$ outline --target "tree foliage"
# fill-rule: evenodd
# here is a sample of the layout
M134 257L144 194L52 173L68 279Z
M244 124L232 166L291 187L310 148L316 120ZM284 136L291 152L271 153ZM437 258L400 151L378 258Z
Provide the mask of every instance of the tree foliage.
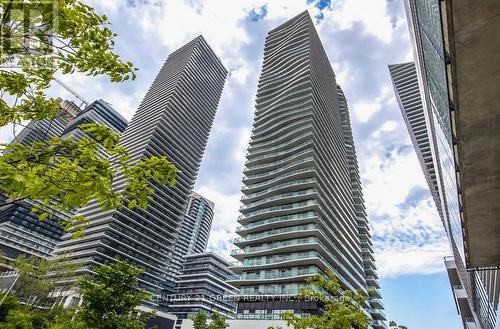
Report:
M82 304L76 316L77 320L90 325L96 329L142 329L153 313L144 312L136 315L134 314L135 308L150 296L138 287L138 275L143 271L133 267L123 261L118 261L109 265L100 266L94 269L95 274L87 278L83 278L79 283L80 292L83 297Z
M319 274L309 277L306 281L312 285L302 288L296 298L299 300L317 301L323 305L323 313L320 315L312 315L302 318L291 312L282 313L282 318L287 321L288 325L296 329L350 329L354 327L360 329L367 329L369 324L369 320L362 310L362 306L365 302L365 298L359 290L355 293L349 290L342 291L339 283L335 275L332 271L326 270L326 278Z
M20 122L24 120L39 120L56 116L58 109L57 99L48 98L46 92L57 72L65 74L80 72L93 76L106 75L115 83L130 79L135 79L135 69L132 63L122 61L114 51L115 35L109 27L110 24L106 16L97 14L92 7L76 0L53 0L47 1L33 0L27 1L1 0L2 15L1 26L2 32L1 65L11 64L18 69L14 70L4 68L0 70L0 83L2 94L0 101L0 125L2 126L10 122ZM30 15L30 25L24 24L24 18L27 12L38 13L38 15Z
M111 31L107 17L96 13L92 7L75 0L30 0L26 1L0 0L2 39L0 53L0 126L13 125L14 129L27 120L55 120L64 113L60 108L60 100L48 97L47 93L57 73L68 74L79 72L92 76L105 75L113 82L119 82L135 78L135 68L132 63L123 61L114 51L115 34ZM43 221L59 211L70 213L94 199L106 210L123 206L145 208L152 191L150 180L155 179L162 184L175 185L176 167L164 157L154 157L131 160L126 150L119 144L120 138L111 128L89 122L78 127L89 136L79 140L54 137L35 141L29 145L23 145L15 140L11 144L0 144L0 192L8 201L0 202L0 206L28 199L34 202L33 210ZM85 217L75 216L61 222L62 226L75 228L74 237L82 235ZM20 13L26 10L40 14L31 17L33 23L27 27L20 19ZM128 180L125 188L117 190L114 184L121 174ZM15 63L14 67L9 68L8 63Z
M203 312L199 312L194 315L192 319L193 323L193 329L226 329L230 325L226 322L226 318L222 315L216 312L213 312L210 317L210 322L208 322L208 316Z
M149 295L138 288L138 275L142 272L122 261L100 266L94 269L95 275L80 280L79 285L82 304L63 309L60 304L61 300L52 299L53 307L41 308L39 303L19 303L17 299L31 296L30 300L38 300L32 296L45 296L56 287L53 284L54 268L59 268L59 265L51 265L43 261L24 258L12 265L20 275L15 291L8 295L0 305L0 329L123 329L144 329L147 320L154 314L145 312L137 314L136 309ZM57 271L59 279L67 279L73 272L66 269ZM40 269L34 266L40 264Z
M16 287L16 295L20 298L27 300L27 304L36 307L44 300L46 300L49 294L56 286L63 277L65 279L73 276L77 268L76 264L68 262L62 257L48 260L36 257L29 257L22 255L16 259L12 265L17 273ZM52 301L57 303L57 300Z

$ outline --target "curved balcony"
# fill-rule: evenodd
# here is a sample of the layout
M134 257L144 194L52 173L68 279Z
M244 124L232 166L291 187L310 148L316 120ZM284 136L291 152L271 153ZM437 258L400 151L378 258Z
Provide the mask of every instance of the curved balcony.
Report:
M309 157L307 158L296 161L293 162L286 165L273 170L262 173L249 176L244 176L243 175L242 180L245 185L251 185L256 183L263 178L270 176L274 176L279 173L286 172L291 168L307 163L314 162L314 158L313 157Z
M302 168L304 169L299 169L274 178L269 180L241 187L243 193L252 191L261 190L270 185L293 177L295 179L301 179L310 178L311 175L316 175L316 169L312 168Z
M250 139L250 145L253 145L255 143L259 143L267 141L273 141L277 139L284 134L300 127L314 123L312 117L308 114L307 119L303 120L299 120L293 121L285 125L281 124L282 125L276 125L278 128L260 137L256 137L253 133Z
M319 218L315 211L309 211L304 213L291 215L274 217L272 218L249 223L245 226L238 226L235 232L241 236L258 231L262 231L262 230L278 228L284 225L288 226L293 225L298 225L308 223L319 223Z
M248 205L242 205L240 208L240 212L244 214L250 212L250 210L269 203L273 203L274 207L280 202L272 202L275 201L284 201L288 203L293 202L297 202L301 201L305 198L313 196L317 193L317 189L307 189L305 190L297 191L293 192L289 192L266 198L260 200L252 203Z
M258 111L256 113L254 123L255 124L268 118L269 117L282 112L291 110L297 108L303 108L310 107L312 103L312 99L305 99L301 102L293 102L292 104L288 105L288 101L278 105L273 108L267 110L262 112Z
M308 112L300 112L300 114L293 115L289 116L285 116L281 121L274 124L261 131L255 132L257 131L252 131L252 137L254 141L259 139L263 139L271 136L270 135L274 133L278 135L278 129L276 128L281 128L285 129L290 126L299 122L303 123L307 121L312 121L312 113Z
M284 104L297 103L297 101L311 100L311 82L308 80L307 71L303 71L298 74L295 74L280 85L272 90L267 90L256 98L256 104L257 114L264 113L271 113ZM267 121L262 118L261 121Z
M305 117L310 116L312 112L312 108L311 105L308 109L300 108L294 110L281 112L282 113L277 113L271 118L263 124L258 124L254 123L252 132L252 136L257 137L261 135L267 135L267 131L269 131L271 127L282 126L289 122L291 123L293 122L300 121L300 119L291 120L292 118ZM283 134L276 136L279 137L283 136Z
M234 258L241 261L249 257L256 257L254 256L273 254L279 252L281 253L286 252L292 252L299 251L304 249L313 250L315 249L315 245L322 245L318 238L312 237L306 237L308 238L286 240L274 242L256 247L254 246L243 249L236 249L232 250L231 255Z
M276 138L269 141L259 143L255 143L248 147L248 153L256 154L264 151L268 149L280 148L282 144L286 142L300 137L304 137L308 133L312 131L312 124L297 126L296 129L290 131Z
M311 236L313 234L319 233L319 229L318 225L314 224L309 224L307 225L296 226L281 228L277 229L258 233L253 233L243 237L233 239L233 244L241 248L242 248L248 245L260 242L265 243L263 242L273 241L278 236L282 235L286 235L286 238L295 238Z
M251 167L253 165L250 163L257 164L261 164L266 162L267 161L273 162L276 161L275 158L279 158L283 156L284 155L293 153L301 150L312 145L313 141L312 139L306 139L304 143L296 145L296 146L286 149L282 151L268 153L254 157L252 155L252 158L248 159L246 163L247 167Z
M242 196L241 201L245 204L249 204L255 198L261 197L269 194L273 194L273 192L277 192L283 189L293 189L293 187L310 188L314 186L317 181L315 178L307 178L276 185L269 189L247 195Z
M320 268L329 268L329 267L323 257L316 252L311 251L307 253L297 253L274 258L266 259L246 259L245 262L241 262L237 261L232 263L230 267L235 274L240 274L244 271L256 270L264 268L268 269L276 267L293 266L315 265Z
M247 167L244 171L244 176L252 176L252 173L257 174L263 173L267 170L273 170L277 167L283 164L289 163L293 161L300 160L307 157L312 157L313 153L313 149L308 149L291 155L285 158L276 161L264 163L265 164L250 166L252 167Z
M256 221L260 219L264 219L268 217L274 217L277 215L290 215L297 212L304 212L308 210L319 209L319 203L315 200L308 200L295 203L282 205L254 211L250 213L243 215L239 216L238 219L244 226L244 222Z
M323 271L316 267L303 269L299 269L296 267L291 270L287 270L286 272L275 272L265 271L265 273L251 274L244 273L240 276L236 276L227 281L232 285L238 288L244 285L263 282L265 283L270 282L293 282L305 280L305 278L318 274L325 276Z

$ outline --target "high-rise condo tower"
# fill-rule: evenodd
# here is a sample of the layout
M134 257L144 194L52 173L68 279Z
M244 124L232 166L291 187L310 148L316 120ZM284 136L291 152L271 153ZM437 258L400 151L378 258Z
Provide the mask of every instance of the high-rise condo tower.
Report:
M305 279L313 274L324 274L327 268L335 272L343 288L361 291L368 295L368 290L373 290L372 298L365 306L375 328L385 327L369 228L362 197L358 171L346 100L342 91L337 85L334 73L309 14L304 12L269 32L265 44L263 65L258 85L254 123L244 171L241 215L238 220L241 225L237 230L238 237L234 242L238 249L231 254L238 260L231 269L240 277L229 281L240 289L237 314L237 318L250 319L278 319L281 312L291 310L304 316L321 312L319 304L306 301L290 301L282 297L293 296L306 284Z
M154 192L146 210L121 208L120 210L102 211L94 201L79 211L90 220L83 238L74 241L68 234L60 246L59 252L71 258L84 262L83 271L90 271L93 266L118 259L122 259L144 270L140 277L141 286L155 296L172 294L174 286L174 274L168 270L173 251L173 245L178 237L180 228L198 171L224 85L227 71L201 35L171 54L156 77L131 121L122 136L120 144L126 148L134 161L152 156L165 156L180 170L175 187L167 187L152 179L151 182ZM124 188L124 178L117 180L116 188ZM152 301L153 306L157 306L161 301Z

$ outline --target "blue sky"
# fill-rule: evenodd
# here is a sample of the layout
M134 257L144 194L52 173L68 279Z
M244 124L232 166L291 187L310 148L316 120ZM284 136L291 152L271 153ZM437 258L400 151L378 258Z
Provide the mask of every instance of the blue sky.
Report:
M230 241L234 238L239 205L242 170L253 117L256 84L260 70L264 41L267 31L308 8L314 21L337 77L348 99L367 207L370 218L383 294L388 316L415 329L452 329L460 327L443 263L443 257L450 253L445 235L433 205L422 173L395 100L387 68L388 64L413 60L402 0L145 0L107 0L90 2L109 17L114 31L118 33L117 50L124 58L133 62L140 68L136 81L113 85L103 78L90 78L78 74L60 78L90 101L101 98L109 102L127 118L131 117L168 54L199 34L203 34L230 72L197 181L196 190L216 203L216 212L208 248L227 256L233 247ZM71 95L54 85L53 95L71 99ZM2 128L0 139L7 140L11 131Z

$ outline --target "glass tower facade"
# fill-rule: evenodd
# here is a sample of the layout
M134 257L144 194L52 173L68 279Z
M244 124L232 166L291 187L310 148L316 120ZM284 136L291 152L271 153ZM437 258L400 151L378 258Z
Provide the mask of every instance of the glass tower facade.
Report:
M229 318L234 318L236 311L236 304L232 301L232 297L236 294L236 289L225 281L233 275L229 268L229 263L220 256L212 252L204 252L185 256L185 260L176 284L176 292L171 301L169 308L169 312L177 316L176 328L180 328L182 320L192 318L196 313L201 312L205 313L209 316L215 312L219 313Z
M411 64L402 64L390 67L397 96L401 98L410 87L416 93L414 85L418 80L418 90L421 103L423 122L432 156L432 163L435 179L430 186L433 196L438 196L437 207L450 243L453 256L447 257L445 261L458 310L462 317L464 328L494 329L497 321L500 284L500 270L493 268L484 268L480 270L467 267L467 255L471 248L467 243L464 216L463 192L460 186L460 168L457 155L456 116L453 98L458 99L457 95L453 95L450 76L451 68L450 48L446 20L448 1L428 0L406 0L405 5L415 61L415 71L411 70L406 71L407 79L403 78L404 67ZM404 116L411 109L409 104L403 101L399 103ZM420 130L410 124L408 128L410 135L419 135ZM419 157L428 157L419 146L414 145Z
M188 203L187 210L182 223L179 236L174 248L174 253L170 265L170 270L180 274L184 260L186 255L202 253L205 252L208 241L214 213L214 203L195 192L192 192Z
M320 306L313 302L295 301L282 297L293 296L306 284L305 279L314 274L324 275L327 268L335 272L343 288L354 290L359 289L366 294L369 289L374 291L373 303L366 304L366 312L373 320L371 325L375 328L385 327L369 228L363 202L346 100L342 91L335 83L335 76L309 14L304 12L269 32L265 42L263 66L258 84L255 117L244 170L240 223L234 243L238 248L231 253L236 260L231 269L239 276L229 282L239 289L237 318L250 319L279 319L282 311L291 310L304 316L321 312Z
M173 294L176 273L169 270L169 264L184 216L205 148L225 81L227 71L201 35L175 51L171 53L150 87L138 109L122 136L120 144L127 149L133 161L153 156L165 156L180 170L175 188L171 188L151 179L150 184L154 191L146 209L134 209L122 208L103 212L94 200L78 212L89 220L84 237L76 240L72 239L70 234L66 234L57 251L84 264L80 273L90 272L94 266L118 259L124 260L131 264L144 270L139 279L143 288L158 298L150 301L151 306L157 308L162 305L162 296ZM116 189L124 189L126 177L121 176L116 179Z
M424 112L415 64L412 62L389 65L389 69L396 97L404 120L407 127L419 161L439 214L442 218L442 210L435 168L431 149L430 140L426 125Z
M55 217L40 222L37 214L30 211L36 205L34 201L26 200L21 202L3 207L0 211L0 247L7 258L13 259L22 254L46 258L51 257L57 244L61 239L64 233L62 228L58 225L57 221L68 216L68 214L54 210ZM97 100L82 110L73 103L66 101L61 101L61 109L57 117L53 120L32 121L20 133L16 138L15 142L27 145L35 141L43 141L55 136L78 140L85 137L91 137L79 129L78 125L84 123L99 123L111 128L117 133L122 133L128 122L103 100Z

